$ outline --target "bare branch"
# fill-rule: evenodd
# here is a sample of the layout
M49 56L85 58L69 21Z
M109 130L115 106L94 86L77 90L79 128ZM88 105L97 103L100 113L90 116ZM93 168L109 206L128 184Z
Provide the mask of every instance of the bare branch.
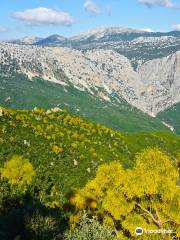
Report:
M154 223L159 227L161 227L161 222L160 224L159 219L157 220L153 215L153 214L139 204L137 204L138 207L146 213L149 215L147 216L150 216Z

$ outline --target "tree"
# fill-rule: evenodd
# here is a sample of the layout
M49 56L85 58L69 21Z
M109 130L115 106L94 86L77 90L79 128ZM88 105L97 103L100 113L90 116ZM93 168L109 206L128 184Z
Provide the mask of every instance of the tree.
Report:
M35 174L35 172L32 165L28 160L21 156L15 155L10 160L5 163L3 168L0 169L0 178L3 179L7 179L9 184L16 185L22 190L24 191L29 184L31 183L32 179L32 178Z
M69 201L76 207L76 214L85 209L89 214L98 216L100 220L102 219L105 223L111 225L116 230L117 236L120 234L126 236L131 239L135 239L137 237L135 231L136 227L141 227L144 229L152 229L156 230L161 229L169 229L176 232L176 236L180 236L179 228L180 224L180 189L177 183L178 179L178 170L173 161L166 154L155 148L148 148L136 156L136 166L132 169L124 170L119 162L114 162L100 166L97 171L96 178L88 182L86 186L78 191ZM166 239L167 235L153 234L150 239ZM144 235L141 239L148 239L149 235Z

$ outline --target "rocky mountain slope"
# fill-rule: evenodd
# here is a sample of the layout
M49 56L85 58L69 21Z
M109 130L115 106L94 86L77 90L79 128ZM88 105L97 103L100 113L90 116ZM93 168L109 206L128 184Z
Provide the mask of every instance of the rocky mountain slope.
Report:
M70 84L83 91L87 91L93 95L97 95L104 100L109 101L112 96L125 99L128 103L153 116L180 101L180 51L162 58L158 58L140 63L134 70L131 60L114 50L106 49L80 50L64 47L47 47L1 43L0 46L0 72L4 74L21 73L25 74L31 79L34 77L39 77L49 81L55 82L65 86Z
M167 56L174 53L180 49L180 31L174 31L166 33L158 32L149 32L128 28L111 27L109 28L100 28L91 30L69 38L62 38L62 36L54 35L44 39L43 41L37 41L34 45L49 46L55 46L70 47L82 50L93 49L98 49L96 48L105 49L110 49L116 51L130 59L132 64L135 69L139 63L146 61Z
M42 40L42 38L38 37L29 36L25 36L25 37L17 39L14 39L7 42L11 43L25 45L31 45L36 43Z

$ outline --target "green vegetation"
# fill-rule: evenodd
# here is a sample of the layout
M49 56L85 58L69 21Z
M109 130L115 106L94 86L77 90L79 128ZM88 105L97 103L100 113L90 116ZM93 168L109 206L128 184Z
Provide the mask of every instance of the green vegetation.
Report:
M0 113L0 239L7 240L15 239L26 240L45 240L66 239L74 239L74 235L80 239L85 240L87 232L99 229L99 236L94 235L94 240L102 236L103 231L113 235L118 232L126 239L134 226L130 225L127 217L122 227L127 231L112 226L108 227L109 223L96 212L98 202L90 201L89 208L85 207L79 211L78 207L73 205L73 197L89 184L96 176L97 169L107 168L116 164L112 174L104 174L104 181L108 175L111 182L120 184L118 168L125 173L126 178L123 186L129 200L125 204L126 198L119 198L125 203L124 210L127 203L133 205L137 194L140 204L148 210L150 206L142 189L148 190L147 194L155 194L156 196L149 195L152 200L152 204L154 208L154 197L160 198L165 197L166 206L174 208L172 201L158 189L161 184L170 195L174 196L175 164L180 147L180 137L170 132L124 133L113 130L99 124L84 120L78 116L73 116L66 111L56 108L45 110L38 108L31 110L12 110L4 108ZM158 148L166 152L168 156L158 150L155 156L147 151L135 158L136 154L147 147ZM82 224L78 224L85 209L88 218ZM137 174L136 180L142 188L133 187L133 177ZM138 211L143 211L137 207L136 211L130 211L127 205L127 211L138 216ZM168 213L176 221L175 211L172 216L171 209ZM107 214L112 215L114 223L115 215L106 209ZM152 179L157 180L153 186L151 180L147 186L147 181ZM69 230L68 223L76 228ZM108 185L113 192L115 185ZM91 221L96 216L96 222ZM142 218L143 224L147 219ZM172 229L177 229L174 224ZM161 210L157 204L160 214ZM102 182L102 186L107 183ZM102 208L102 213L106 210ZM171 159L175 160L173 164ZM117 222L122 220L118 218ZM153 167L157 164L157 168Z
M157 117L161 120L164 121L169 124L175 129L176 133L180 135L180 103L178 103L174 105L165 111L160 113L159 113Z
M101 224L96 217L90 218L89 219L87 215L83 215L80 221L78 228L76 228L73 230L68 231L65 235L65 240L115 240L115 233L112 228L104 224Z
M161 229L170 229L177 234L178 238L180 235L180 214L180 188L177 183L179 176L177 167L167 155L157 149L147 149L136 156L136 166L130 170L124 170L122 166L119 162L113 162L108 165L106 164L99 166L95 179L89 181L85 187L77 192L70 200L73 205L75 205L77 212L75 216L80 215L81 211L86 209L87 213L90 215L96 216L106 224L109 225L116 230L116 234L121 236L120 239L124 239L124 237L128 237L128 239L135 239L137 236L135 232L136 227L140 226L144 229L152 229L156 230ZM153 234L150 239L167 239L167 235L157 234ZM143 235L137 239L149 239L149 235ZM75 221L70 223L74 226L78 219L74 217Z
M82 186L95 171L97 165L114 160L121 160L124 166L129 167L133 167L133 159L135 154L148 146L159 147L174 156L180 147L180 137L168 132L146 133L131 133L127 134L117 132L95 123L82 120L79 116L71 116L68 112L57 109L48 110L38 109L35 108L33 111L19 110L5 110L4 114L0 119L0 145L1 143L0 160L2 163L10 159L14 154L22 156L30 160L33 165L38 172L37 176L40 186L42 184L40 176L44 179L44 172L49 171L55 181L60 182L59 175L66 180L65 185L66 190L73 186L76 187ZM86 170L89 169L90 173Z
M139 110L129 105L128 103L121 99L119 99L120 103L114 98L113 103L110 103L103 101L96 97L87 93L87 92L80 91L72 86L64 86L50 82L39 79L34 79L31 81L23 75L20 75L12 77L8 77L0 76L0 103L4 106L11 108L26 109L31 109L36 106L46 108L46 109L57 106L61 108L66 109L74 114L79 115L88 120L92 120L105 125L111 128L128 132L141 131L170 131L157 119L155 119L143 113Z

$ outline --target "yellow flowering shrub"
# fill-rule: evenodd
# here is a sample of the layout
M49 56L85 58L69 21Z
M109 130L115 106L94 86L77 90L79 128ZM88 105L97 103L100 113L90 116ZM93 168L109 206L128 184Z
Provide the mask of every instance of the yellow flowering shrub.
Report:
M133 239L137 237L135 230L136 227L140 226L145 229L160 229L164 228L168 229L172 229L179 234L178 227L180 223L180 188L177 183L178 177L178 169L168 155L155 148L148 148L136 156L136 166L132 169L125 171L119 162L113 162L101 165L98 169L95 178L87 183L86 186L78 191L71 202L75 206L77 214L84 210L92 215L96 215L107 224L114 227L116 231L128 232ZM161 239L161 237L156 236L152 239Z
M15 155L10 160L5 163L3 168L0 169L0 177L8 180L9 183L13 185L18 185L20 188L25 190L27 185L31 184L32 179L35 174L35 172L32 165L28 160L21 156Z
M72 230L75 229L75 228L79 222L81 218L81 215L79 214L74 214L76 215L71 215L69 219L69 223L70 227Z
M63 148L60 147L56 145L55 144L52 148L53 153L58 154L62 153L63 152Z

